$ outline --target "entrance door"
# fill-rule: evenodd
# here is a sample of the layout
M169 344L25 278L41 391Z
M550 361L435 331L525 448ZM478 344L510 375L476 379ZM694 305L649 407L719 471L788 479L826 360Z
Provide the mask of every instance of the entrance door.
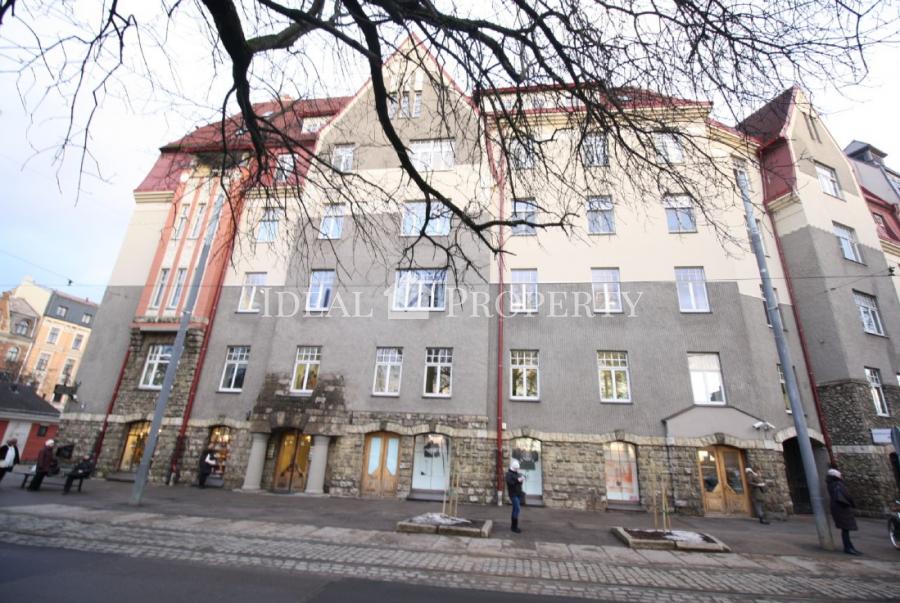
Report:
M512 441L511 457L519 461L520 465L520 473L526 478L523 482L523 491L528 502L533 504L538 503L542 500L542 488L541 441L532 438L522 437Z
M365 446L364 473L362 483L362 492L363 496L387 497L395 495L397 487L399 460L399 436L393 433L385 432L376 432L366 435Z
M744 464L740 451L736 449L722 446L714 446L698 450L698 456L703 494L704 508L707 513L740 514L749 512L749 500L747 494L747 488L744 477Z
M449 451L450 443L450 438L444 435L432 433L416 436L413 469L412 489L416 490L436 492L442 492L448 488L450 473L450 455Z
M275 467L275 474L272 488L277 491L288 492L303 491L308 473L309 453L311 442L311 436L302 434L297 430L289 430L282 433L279 443Z
M141 461L145 445L151 426L151 422L147 421L139 421L130 424L128 429L120 463L119 470L125 472L135 472Z

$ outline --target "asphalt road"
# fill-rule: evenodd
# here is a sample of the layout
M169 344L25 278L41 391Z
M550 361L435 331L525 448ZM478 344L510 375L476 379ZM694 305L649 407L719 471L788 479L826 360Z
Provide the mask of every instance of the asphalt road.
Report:
M160 560L147 560L122 556L0 544L0 601L16 601L26 603L91 603L121 601L132 603L169 603L213 601L217 603L252 603L258 601L269 603L435 603L461 602L474 603L583 603L584 599L552 598L471 590L449 589L394 583L326 577L265 569L229 568L211 567Z

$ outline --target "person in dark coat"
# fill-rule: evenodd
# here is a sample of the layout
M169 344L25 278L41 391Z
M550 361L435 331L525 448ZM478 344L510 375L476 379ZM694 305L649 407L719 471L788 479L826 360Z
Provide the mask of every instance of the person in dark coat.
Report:
M217 464L215 451L211 448L207 448L201 457L198 469L198 486L204 489L207 479Z
M751 498L755 512L761 524L768 524L771 523L767 520L764 507L765 501L766 484L762 476L750 467L746 467L745 472L747 477L747 481L751 491Z
M8 439L6 443L0 449L0 480L1 482L6 473L12 470L16 464L19 464L20 460L20 454L17 445L17 438L13 437Z
M851 555L862 555L859 551L855 549L850 539L849 532L858 530L854 512L855 504L842 478L840 471L833 467L827 471L826 483L830 499L830 511L836 527L841 530L844 552Z
M63 494L68 494L70 491L74 480L88 478L94 470L94 464L90 455L85 455L79 463L75 465L71 471L66 475L66 479L63 490Z
M45 476L50 473L56 463L54 456L54 440L50 439L45 442L44 448L40 451L35 468L35 474L30 483L28 489L32 491L38 491Z
M510 463L509 468L505 475L505 479L509 497L512 503L511 530L515 533L522 533L518 526L518 520L521 502L524 497L523 486L524 477L519 473L520 465L518 460L513 459Z

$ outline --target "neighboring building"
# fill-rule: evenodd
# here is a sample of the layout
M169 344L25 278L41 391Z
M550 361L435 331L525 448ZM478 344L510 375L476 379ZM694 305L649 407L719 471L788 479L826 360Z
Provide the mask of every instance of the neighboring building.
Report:
M560 230L506 229L501 262L470 236L458 237L454 218L436 211L411 265L403 250L420 230L427 207L401 171L374 116L371 82L353 97L261 104L257 111L283 123L308 150L350 176L339 183L325 179L319 165L283 155L271 176L272 195L244 188L239 169L217 174L220 124L208 125L165 147L150 174L135 192L136 207L79 376L81 409L63 415L63 437L97 453L100 473L132 474L139 462L209 214L224 184L233 202L220 219L151 471L151 479L191 481L202 449L218 447L226 461L217 478L227 487L368 496L439 499L454 475L463 500L486 503L497 500L497 461L519 458L528 476L524 489L534 503L573 508L648 507L663 478L674 506L687 513L750 513L744 466L760 466L771 484L773 507L789 509L808 506L793 424L738 198L732 185L700 170L719 221L736 226L725 243L694 202L671 184L651 202L628 182L614 142L599 134L577 152L561 133L578 121L578 112L554 101L564 90L526 90L529 127L559 168L552 179L532 168L529 148L506 161L491 157L482 134L496 138L500 124L464 94L428 55L419 69L404 61L405 52L425 52L411 45L385 62L385 79L397 102L392 107L394 126L433 185L481 216L526 216L557 203L577 208L582 236L569 238ZM720 173L745 168L758 207L771 189L752 167L759 140L710 120L711 105L630 91L631 111L666 116L670 127L653 138L660 157L691 169L700 153L717 158ZM811 433L823 466L827 459L793 302L777 249L787 228L758 216ZM440 244L459 244L488 283L474 273L446 270ZM561 318L544 300L558 294L582 301L574 313ZM226 136L233 152L250 149L236 120L229 120ZM301 183L305 209L319 228L306 228L292 199ZM438 117L438 98L450 94L453 110ZM470 310L480 303L507 315ZM285 300L301 311L276 311ZM878 358L885 373L897 366ZM364 188L357 175L379 184ZM230 247L235 232L242 247Z
M39 315L25 299L14 296L11 292L3 292L0 298L0 381L12 382L18 379L26 359L33 345L39 321Z
M17 437L21 461L35 461L46 440L56 438L59 426L59 411L35 393L33 389L27 385L0 381L0 437L4 443L10 438Z
M825 426L831 438L832 451L861 509L878 514L896 497L897 487L893 477L890 441L884 437L897 424L900 403L900 307L893 268L897 262L885 253L897 246L890 240L886 241L874 222L870 206L854 175L854 166L860 169L861 162L848 160L799 88L791 88L741 124L743 130L762 139L761 162L763 170L765 207L773 218L779 248L783 254L789 294L798 313Z

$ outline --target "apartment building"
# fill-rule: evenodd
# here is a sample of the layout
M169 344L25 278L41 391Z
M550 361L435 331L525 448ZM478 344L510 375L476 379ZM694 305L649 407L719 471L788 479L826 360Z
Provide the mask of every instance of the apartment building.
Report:
M7 291L0 296L0 363L0 373L3 381L14 381L19 377L23 365L33 345L39 319L39 315L26 300L15 296L11 292Z
M227 487L351 496L441 499L451 480L463 501L496 503L500 467L516 457L527 474L524 490L533 504L588 509L649 507L653 492L663 486L676 508L687 513L750 513L745 466L759 467L771 483L773 508L808 505L791 416L739 200L730 177L735 166L746 170L759 208L769 187L754 166L758 139L710 120L710 104L647 96L628 105L670 125L649 137L653 156L704 185L706 199L686 197L676 181L655 183L653 197L618 159L628 139L597 134L576 150L566 133L579 115L555 90L525 90L529 131L535 141L505 158L494 152L505 125L462 91L423 48L413 42L384 62L392 122L430 185L475 216L521 217L522 223L492 239L506 252L498 255L458 227L458 217L430 207L399 166L375 116L371 81L352 97L266 104L257 111L282 120L317 161L282 152L265 191L244 187L237 170L215 174L219 123L200 129L162 149L159 161L135 193L135 211L81 371L83 411L63 415L62 438L99 453L99 471L128 475L137 467L201 240L218 195L227 194L230 211L222 212L157 449L150 479L192 481L201 449L213 445L224 460L215 479ZM826 462L814 390L780 257L777 225L762 211L759 218L812 437ZM577 235L531 227L541 212L572 215ZM237 121L226 134L231 150L249 149ZM446 248L462 249L471 262L464 271L447 262ZM542 171L532 152L553 158L554 169Z

